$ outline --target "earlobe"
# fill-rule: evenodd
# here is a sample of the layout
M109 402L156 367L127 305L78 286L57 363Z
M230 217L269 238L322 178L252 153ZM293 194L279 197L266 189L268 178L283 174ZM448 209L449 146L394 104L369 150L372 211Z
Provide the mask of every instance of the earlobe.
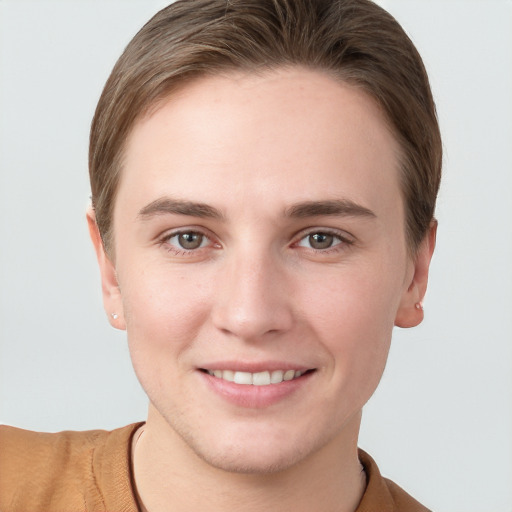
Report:
M94 209L92 205L88 207L86 216L88 224L89 232L96 254L100 272L102 287L103 305L110 323L114 327L118 329L125 330L126 326L124 318L122 303L122 299L117 277L115 266L105 250L104 246L96 221Z
M425 237L416 253L413 264L413 273L408 288L404 293L398 309L395 321L395 326L406 328L416 326L422 322L424 317L423 300L427 287L430 264L435 246L437 229L437 221L433 220Z

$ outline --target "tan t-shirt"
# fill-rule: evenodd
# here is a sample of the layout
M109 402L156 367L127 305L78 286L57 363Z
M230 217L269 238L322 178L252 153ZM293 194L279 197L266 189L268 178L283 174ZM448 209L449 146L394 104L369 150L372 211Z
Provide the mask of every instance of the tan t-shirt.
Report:
M112 431L63 432L55 434L33 432L0 425L0 512L138 512L131 469L131 438L141 424L134 424ZM364 452L360 450L360 458L367 475L367 488L356 512L429 512L425 508L394 483L382 477L374 461Z

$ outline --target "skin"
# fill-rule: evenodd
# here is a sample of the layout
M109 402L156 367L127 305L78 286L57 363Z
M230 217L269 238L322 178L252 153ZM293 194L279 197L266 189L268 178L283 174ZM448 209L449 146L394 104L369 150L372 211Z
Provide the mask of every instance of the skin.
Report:
M148 510L223 510L234 505L247 510L355 510L366 484L357 456L357 442L362 408L378 386L387 358L393 326L411 327L421 322L424 313L415 306L424 296L435 237L434 224L414 256L406 248L404 210L398 179L399 148L378 106L363 92L316 71L290 67L260 75L236 73L199 79L168 99L154 113L136 123L129 138L114 213L115 261L103 249L92 211L87 216L101 271L105 309L114 327L127 330L132 361L138 377L151 402L148 419L134 451L134 473L140 500ZM233 403L211 386L203 369L254 365L278 367L285 365L310 370L292 391L271 404ZM200 243L198 248L183 249L177 231ZM189 203L207 205L208 216ZM326 211L325 205L336 205L336 213Z

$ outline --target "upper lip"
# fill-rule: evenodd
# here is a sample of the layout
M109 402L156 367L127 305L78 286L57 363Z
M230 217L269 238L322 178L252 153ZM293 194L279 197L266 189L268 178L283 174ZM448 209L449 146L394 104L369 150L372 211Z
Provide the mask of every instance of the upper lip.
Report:
M278 361L254 362L228 361L216 361L200 366L199 369L206 370L228 370L252 373L256 373L266 371L288 370L305 371L313 369L313 367L299 363L284 362Z

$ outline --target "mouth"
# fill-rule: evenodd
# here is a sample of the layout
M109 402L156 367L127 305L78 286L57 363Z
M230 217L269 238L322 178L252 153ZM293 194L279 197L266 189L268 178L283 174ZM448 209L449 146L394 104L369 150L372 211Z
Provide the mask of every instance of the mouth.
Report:
M279 384L286 381L291 381L299 378L306 374L313 372L313 369L305 370L295 370L291 369L285 370L262 371L253 373L249 372L230 370L226 370L202 369L203 372L209 375L219 379L241 385L268 386L274 384Z

